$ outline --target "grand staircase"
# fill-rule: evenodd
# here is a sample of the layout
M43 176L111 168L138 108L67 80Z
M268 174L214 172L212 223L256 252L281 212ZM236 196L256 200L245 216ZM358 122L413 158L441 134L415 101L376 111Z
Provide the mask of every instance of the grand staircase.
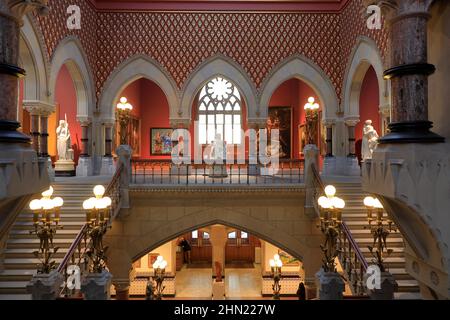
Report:
M364 255L368 263L372 263L373 257L369 251L368 246L373 244L373 238L369 230L363 227L368 225L367 220L367 215L363 200L368 194L362 191L361 183L339 183L333 182L337 190L337 195L346 201L346 206L343 212L343 219L349 227L353 237ZM386 266L391 273L395 278L398 284L398 291L395 298L420 298L419 287L417 281L406 272L405 268L404 245L402 236L398 230L390 234L387 240L388 248L393 249L393 253L389 257L385 258Z
M24 208L16 220L10 232L5 252L4 270L0 272L0 300L25 299L30 299L31 297L26 291L26 286L36 272L36 267L39 261L32 253L39 248L39 241L36 235L29 233L33 229L32 214L28 208ZM61 210L61 220L60 224L63 225L63 229L58 230L55 236L54 245L60 247L54 258L58 265L60 263L85 222L85 214L82 208L82 202L86 199L93 196L92 190L97 183L88 183L77 180L66 179L66 181L53 183L52 185L54 189L53 197L59 196L64 199L64 204ZM40 198L39 194L34 198Z

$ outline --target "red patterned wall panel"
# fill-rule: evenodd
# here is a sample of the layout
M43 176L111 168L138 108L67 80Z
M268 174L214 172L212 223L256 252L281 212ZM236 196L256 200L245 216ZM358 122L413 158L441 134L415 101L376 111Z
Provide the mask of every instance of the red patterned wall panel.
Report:
M74 34L79 37L88 56L96 81L96 90L98 96L107 78L116 67L128 58L139 53L147 54L162 64L174 78L180 88L194 68L207 58L217 53L221 53L232 58L243 67L253 80L258 88L273 66L290 55L300 53L311 59L329 75L340 97L343 78L348 59L358 35L362 34L373 38L385 53L387 37L384 31L369 31L365 25L365 11L360 0L353 0L339 13L258 13L230 12L226 13L204 12L98 12L85 0L55 0L50 3L52 12L49 16L39 18L49 54L53 52L59 41L69 34ZM82 10L82 29L78 31L70 31L65 26L67 16L66 9L69 4L78 4Z

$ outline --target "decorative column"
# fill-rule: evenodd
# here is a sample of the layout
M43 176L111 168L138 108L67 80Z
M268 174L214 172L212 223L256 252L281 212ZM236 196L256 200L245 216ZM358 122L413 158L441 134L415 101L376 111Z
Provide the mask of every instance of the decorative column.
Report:
M336 173L336 157L334 157L333 152L333 129L334 121L332 120L325 120L323 123L326 128L326 155L324 159L322 171L323 175L332 175Z
M384 77L391 80L392 92L392 121L389 125L390 133L380 139L379 142L383 144L390 143L429 143L444 142L444 138L430 131L432 124L428 119L428 76L434 73L435 66L427 62L427 22L430 16L428 11L433 0L389 0L379 2L390 28L390 41L392 45L390 55L391 67L384 72Z
M110 121L112 122L107 122L103 124L104 128L105 139L104 143L105 147L105 153L102 159L101 171L100 174L103 175L110 175L114 174L115 170L114 162L113 159L112 155L113 135L113 131L114 121Z
M210 231L210 240L212 247L212 258L213 276L217 275L219 271L223 277L224 272L225 258L225 247L227 240L227 234L226 227L221 225L212 225ZM221 266L221 270L216 270L216 262L219 262Z
M354 176L356 175L360 175L360 169L357 157L356 158L355 139L355 126L360 120L356 118L348 118L344 120L348 130L348 153L347 157L344 171L346 175Z
M78 118L78 120L82 129L81 144L81 151L76 170L76 176L88 176L92 175L92 160L89 153L89 132L90 120L86 118Z

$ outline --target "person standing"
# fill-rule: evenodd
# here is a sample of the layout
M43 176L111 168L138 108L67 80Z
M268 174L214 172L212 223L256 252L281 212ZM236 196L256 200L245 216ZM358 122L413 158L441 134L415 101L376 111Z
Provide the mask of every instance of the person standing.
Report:
M191 247L188 240L183 237L180 240L179 245L182 249L183 250L183 254L184 262L186 262L188 264L192 263L191 262L191 254L190 256L191 251Z

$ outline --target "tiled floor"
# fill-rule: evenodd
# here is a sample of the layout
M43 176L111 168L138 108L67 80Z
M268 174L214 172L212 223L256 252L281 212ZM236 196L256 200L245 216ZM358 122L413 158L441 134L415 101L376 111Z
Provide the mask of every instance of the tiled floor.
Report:
M226 297L229 299L238 299L261 298L261 276L260 267L258 266L252 269L226 269L225 272ZM210 298L212 293L212 269L189 269L183 268L181 271L177 272L176 281L176 298L186 298L193 299Z

